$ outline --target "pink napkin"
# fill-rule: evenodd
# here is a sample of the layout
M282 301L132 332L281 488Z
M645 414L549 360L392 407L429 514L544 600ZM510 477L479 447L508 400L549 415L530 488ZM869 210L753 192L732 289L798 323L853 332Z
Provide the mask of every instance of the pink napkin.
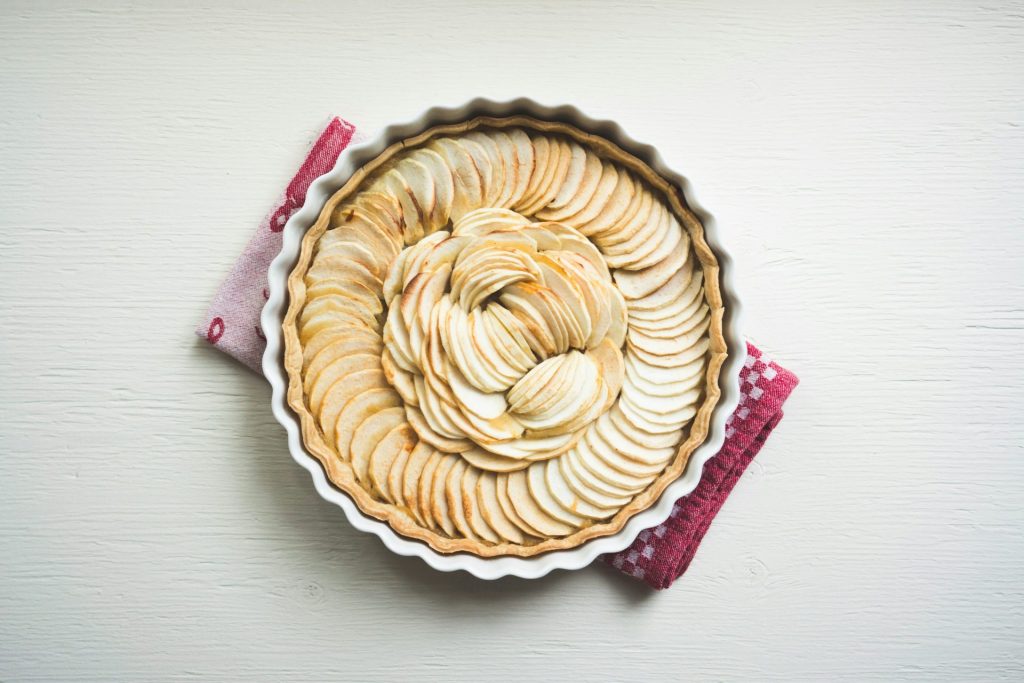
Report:
M604 556L603 560L625 573L642 580L657 589L667 588L685 572L709 526L741 475L783 416L782 406L798 382L797 377L763 355L759 349L748 342L748 357L741 373L741 400L736 410L727 422L725 443L719 453L708 461L700 483L693 493L677 501L669 519L659 526L643 531L632 545L620 553ZM304 162L269 215L265 218L215 295L207 314L195 331L198 335L259 373L266 341L260 327L260 313L268 295L267 271L270 263L280 250L282 241L281 233L288 218L302 206L308 188L313 180L332 168L339 154L351 142L355 126L339 118L334 118L316 141Z

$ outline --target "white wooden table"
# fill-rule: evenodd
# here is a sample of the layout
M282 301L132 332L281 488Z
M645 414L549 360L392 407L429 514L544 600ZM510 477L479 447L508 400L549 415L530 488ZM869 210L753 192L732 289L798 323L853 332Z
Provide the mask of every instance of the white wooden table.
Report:
M1024 273L1024 6L1018 3L706 3L491 3L487 6L381 2L221 3L63 4L5 0L0 12L0 680L482 680L897 679L989 680L1024 677L1024 409ZM740 482L682 582L660 594L601 566L540 580L487 582L433 572L418 560L391 556L377 539L353 531L287 455L283 430L270 418L266 383L195 340L191 331L221 278L329 115L339 113L369 132L434 104L524 95L615 119L693 179L702 201L716 214L740 263L749 332L803 380L780 428Z

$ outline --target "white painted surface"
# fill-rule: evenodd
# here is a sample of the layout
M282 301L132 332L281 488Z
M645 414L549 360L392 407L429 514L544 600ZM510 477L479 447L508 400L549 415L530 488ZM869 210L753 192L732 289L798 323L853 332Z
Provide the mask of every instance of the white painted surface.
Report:
M1024 366L1024 219L1024 7L1010 3L748 3L739 6L569 3L438 7L433 3L200 3L164 8L98 3L64 6L18 0L0 9L0 680L203 680L572 678L576 680L922 678L989 680L1024 676L1024 429L1020 420ZM266 384L190 337L206 301L327 116L336 112L369 130L437 103L458 103L476 94L572 102L596 116L614 118L692 178L741 259L748 325L758 341L803 378L782 425L724 509L685 579L658 595L602 566L528 582L484 583L388 555L377 539L351 531L286 454L283 432L268 415Z

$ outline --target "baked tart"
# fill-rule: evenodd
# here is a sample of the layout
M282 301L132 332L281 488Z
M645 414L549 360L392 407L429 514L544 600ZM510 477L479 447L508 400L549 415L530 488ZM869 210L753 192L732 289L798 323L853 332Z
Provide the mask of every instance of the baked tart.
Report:
M674 186L611 142L566 124L521 117L483 118L437 127L387 148L332 196L302 242L300 256L288 280L289 304L283 325L289 404L300 417L304 445L322 464L330 481L352 497L363 513L387 522L399 534L423 541L439 552L526 556L566 548L619 531L629 518L654 503L668 484L680 476L690 455L707 437L710 416L720 396L718 375L728 350L722 333L723 309L716 256L705 241L703 227Z

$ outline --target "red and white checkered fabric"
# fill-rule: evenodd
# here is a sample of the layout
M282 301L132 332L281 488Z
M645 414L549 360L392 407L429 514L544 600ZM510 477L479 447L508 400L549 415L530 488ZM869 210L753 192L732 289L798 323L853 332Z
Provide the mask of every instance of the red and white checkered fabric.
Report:
M769 359L748 342L748 359L741 373L742 391L739 406L727 422L725 444L719 453L706 464L701 482L693 493L677 502L670 518L662 525L642 532L636 541L623 552L603 558L611 565L657 588L666 588L685 571L712 520L738 479L782 416L782 405L798 381L794 375ZM266 297L266 278L269 265L281 248L281 232L288 217L302 206L310 183L333 166L339 154L351 141L355 126L335 117L314 144L306 159L268 216L261 224L212 301L209 311L195 331L199 336L258 372L265 344L258 320Z

